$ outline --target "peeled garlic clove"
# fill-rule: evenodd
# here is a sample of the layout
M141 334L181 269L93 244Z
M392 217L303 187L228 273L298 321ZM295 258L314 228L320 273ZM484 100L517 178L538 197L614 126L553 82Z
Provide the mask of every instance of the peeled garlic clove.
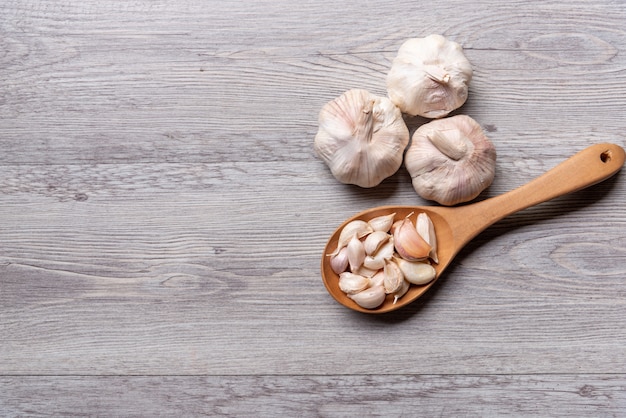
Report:
M381 286L375 286L377 287L372 287L358 293L354 294L348 296L360 306L366 309L374 309L380 306L384 301L386 296L385 289Z
M402 286L395 292L393 293L394 299L393 304L397 304L396 303L400 298L406 294L410 287L410 283L405 280L403 280Z
M339 288L345 293L349 295L357 293L362 291L368 288L370 284L370 280L366 277L358 275L353 273L347 272L342 272L339 277Z
M431 247L418 233L412 221L407 217L402 220L400 224L395 227L393 236L395 248L399 255L404 259L412 261L426 259L430 253Z
M357 238L361 238L365 236L373 231L371 227L367 222L360 220L353 220L344 226L340 233L336 250L330 255L335 255L339 253L340 250L346 246L355 234L357 235Z
M330 256L330 264L331 268L335 273L339 274L345 271L348 267L349 263L347 255L347 247L345 247L340 250L338 254Z
M386 178L394 174L402 164L403 153L409 141L409 131L405 123L401 112L387 97L377 96L361 89L352 89L322 107L319 116L319 129L314 140L314 148L318 156L327 164L335 178L341 182L367 188L376 186Z
M392 102L403 112L414 116L418 115L429 118L442 118L465 103L468 96L469 86L473 73L471 65L465 56L461 47L458 43L448 40L440 35L431 35L426 37L409 39L401 45L387 76L387 85L388 95Z
M389 240L390 236L387 232L381 231L375 231L366 236L364 243L365 251L367 255L371 255L375 254L382 245Z
M394 218L397 213L391 213L393 214L379 216L372 219L368 222L372 229L375 231L389 232L390 229L393 223Z
M433 280L436 275L436 271L433 266L425 262L413 261L408 261L398 257L395 257L394 261L401 271L406 281L407 281L413 284L420 285L426 284Z
M475 198L492 183L495 176L496 160L496 150L492 142L487 138L478 122L465 115L457 115L448 118L432 121L421 126L414 132L411 144L405 155L405 166L411 177L413 187L419 196L448 206L469 201Z
M347 255L350 268L353 272L363 265L363 262L366 256L365 249L362 241L359 240L356 233L349 242L347 246Z
M429 253L429 257L436 263L438 263L437 250L437 246L435 230L433 223L429 216L425 212L421 212L423 213L418 214L416 222L416 227L418 234L432 247Z
M391 261L386 261L384 268L384 278L383 285L386 293L391 294L397 292L401 288L404 277L402 272L399 267L395 262Z

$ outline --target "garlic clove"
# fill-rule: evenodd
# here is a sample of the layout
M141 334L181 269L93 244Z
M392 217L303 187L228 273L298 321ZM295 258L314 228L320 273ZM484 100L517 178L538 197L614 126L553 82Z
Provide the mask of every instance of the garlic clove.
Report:
M360 306L366 309L374 309L380 306L384 301L386 296L385 289L381 286L375 286L355 294L349 295L347 296L349 297Z
M401 287L404 280L403 274L398 265L393 261L386 261L383 272L384 272L384 279L383 284L386 294L392 294L398 291Z
M365 268L373 270L378 270L384 267L385 260L383 258L379 257L369 256L369 255L365 257L363 264Z
M412 261L426 259L430 253L431 247L418 233L412 221L407 217L402 220L400 224L395 227L393 236L395 248L399 255L404 259Z
M356 274L348 272L344 272L339 275L339 288L345 293L349 295L357 293L362 291L368 288L370 284L370 280L366 277Z
M340 250L338 254L334 255L330 255L330 264L331 268L335 273L339 274L345 271L348 267L349 263L348 256L347 247L345 247Z
M396 213L391 213L393 214L379 216L372 219L368 222L371 227L374 231L378 231L389 232L394 220Z
M395 292L393 293L394 299L393 304L397 304L395 303L403 296L407 293L410 287L410 283L408 281L404 280L403 281L402 286Z
M367 188L376 186L399 169L402 163L404 150L409 143L409 131L405 123L400 110L386 97L374 95L363 89L351 89L322 107L319 116L319 128L314 140L314 149L318 156L327 164L335 178L341 182Z
M377 273L371 277L370 278L370 287L383 286L384 282L384 271L380 270Z
M389 237L388 241L382 245L378 251L375 254L366 256L363 263L363 266L369 269L377 270L383 268L386 260L389 260L393 257L395 249L393 242L393 238Z
M390 233L392 236L395 235L395 231L402 225L403 221L403 219L401 220L395 221L392 225L390 229ZM408 215L406 216L408 217L412 215L412 213Z
M495 146L486 136L478 122L465 115L458 115L433 121L420 126L414 133L411 144L405 155L405 167L411 176L413 187L420 197L449 206L469 201L475 198L494 181L496 166L496 153Z
M374 255L376 257L381 258L386 260L390 260L393 257L395 249L393 237L390 237L388 241L382 245L379 249Z
M472 144L464 134L458 129L450 129L440 130L432 129L426 134L431 143L445 156L454 161L459 161L470 152Z
M367 255L372 255L376 253L383 244L389 240L390 236L387 232L381 231L375 231L366 236L364 243L365 251Z
M338 244L336 250L330 255L336 255L343 247L347 246L349 242L356 233L357 238L361 238L365 236L373 231L371 227L367 222L360 220L354 220L345 225L341 232L338 240Z
M371 269L364 266L366 265L361 265L357 270L352 273L354 273L370 278L374 276L380 270L378 269Z
M408 261L397 256L394 261L402 273L407 282L417 285L423 285L428 283L434 279L436 275L436 271L433 266L426 262L412 261Z
M385 261L389 260L393 257L395 248L394 247L393 242L394 241L390 240L382 246L374 255L367 255L363 262L363 267L374 270L378 270L384 268Z
M364 246L363 242L359 239L356 233L349 242L347 246L347 256L350 269L353 272L362 266L366 255Z
M429 118L441 118L463 105L467 99L473 72L471 64L464 55L462 47L457 43L449 40L440 35L431 35L426 37L409 39L401 45L391 67L386 79L388 95L391 100L403 112L414 116L418 115Z
M436 238L435 229L431 219L425 212L421 212L423 213L418 214L416 221L416 227L418 234L432 247L429 253L429 257L436 263L438 263L437 250L437 242Z

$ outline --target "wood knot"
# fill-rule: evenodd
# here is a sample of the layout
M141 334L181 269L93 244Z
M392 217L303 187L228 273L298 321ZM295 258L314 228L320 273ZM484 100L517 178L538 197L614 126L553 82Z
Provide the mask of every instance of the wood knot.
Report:
M79 202L83 202L87 200L88 200L88 195L84 193L76 193L74 196L74 200Z

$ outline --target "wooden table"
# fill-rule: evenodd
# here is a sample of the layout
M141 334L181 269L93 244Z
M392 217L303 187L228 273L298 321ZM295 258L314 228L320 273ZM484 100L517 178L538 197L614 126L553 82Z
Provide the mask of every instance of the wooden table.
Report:
M626 146L626 3L619 1L523 1L379 2L193 1L14 0L0 5L0 416L195 416L199 415L270 416L625 416L626 406L626 172L594 187L529 209L498 222L469 245L428 295L401 312L380 316L356 313L334 302L321 283L319 265L325 240L344 219L363 209L386 204L432 204L416 196L405 168L373 190L339 184L312 149L320 107L352 87L385 95L385 76L402 41L436 32L461 44L474 68L469 100L457 113L470 115L482 125L498 151L496 181L479 199L498 195L529 181L591 143L608 142ZM412 132L422 121L406 118Z

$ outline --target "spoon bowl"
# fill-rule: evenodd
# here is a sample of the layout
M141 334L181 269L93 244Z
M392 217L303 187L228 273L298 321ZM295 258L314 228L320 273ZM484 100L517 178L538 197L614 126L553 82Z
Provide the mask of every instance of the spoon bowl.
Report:
M504 194L475 203L454 207L432 206L382 206L362 211L343 222L330 237L324 249L321 262L321 273L323 282L330 295L339 303L350 309L366 313L377 314L384 313L399 309L413 302L433 286L463 247L473 238L488 227L505 217L516 212L563 195L579 190L608 179L620 170L624 163L625 157L624 149L614 144L603 143L591 146L579 152L552 169L528 183ZM335 250L341 230L350 222L354 220L368 221L378 216L396 213L395 219L402 219L412 213L418 214L425 211L433 223L437 240L438 263L433 265L436 271L436 278L426 285L411 285L407 293L394 303L393 295L387 295L382 305L375 309L366 309L358 305L339 288L339 276L331 268L329 254Z

